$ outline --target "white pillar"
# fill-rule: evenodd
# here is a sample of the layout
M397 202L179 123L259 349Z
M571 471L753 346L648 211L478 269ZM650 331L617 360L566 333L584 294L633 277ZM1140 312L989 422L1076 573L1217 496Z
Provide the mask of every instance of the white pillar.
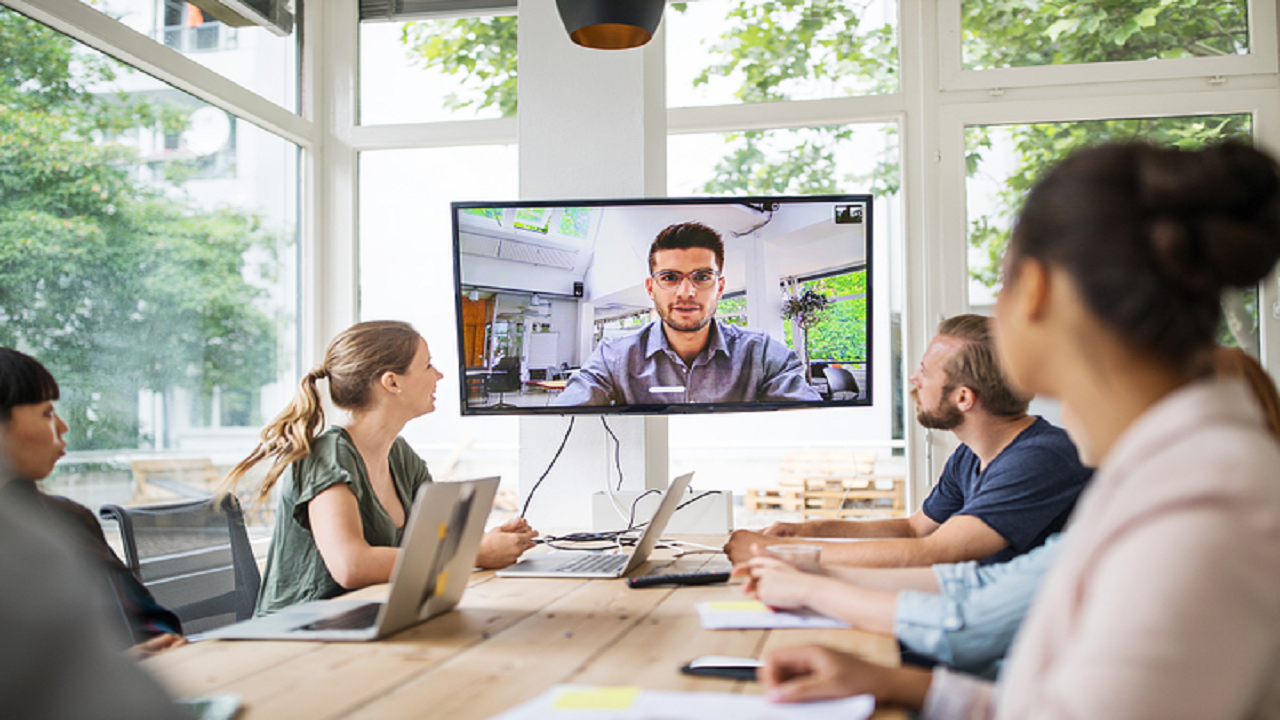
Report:
M519 0L519 165L520 197L528 199L616 198L660 197L666 194L666 123L663 33L661 27L650 44L640 49L617 51L590 50L571 43L552 0ZM573 435L529 507L530 523L543 530L585 529L591 522L591 493L618 486L614 444L597 416L577 416ZM668 482L666 418L608 416L607 422L621 443L622 489L665 488ZM564 436L569 418L522 417L519 428L520 491L522 503L544 472Z

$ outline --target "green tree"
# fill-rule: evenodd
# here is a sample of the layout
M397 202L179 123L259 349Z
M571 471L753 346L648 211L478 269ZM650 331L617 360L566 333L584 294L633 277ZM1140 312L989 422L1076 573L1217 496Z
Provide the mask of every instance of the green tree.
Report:
M216 386L255 390L276 378L276 320L257 308L265 292L247 278L270 279L278 240L255 217L231 210L203 211L176 188L166 192L137 180L142 164L132 149L108 139L136 127L176 133L186 127L186 111L127 96L93 92L130 69L104 57L84 51L68 38L6 9L0 13L0 344L32 353L51 369L64 389L60 411L68 418L72 449L131 447L139 444L139 390L165 391L179 386L206 395ZM260 265L249 266L246 257L262 257Z

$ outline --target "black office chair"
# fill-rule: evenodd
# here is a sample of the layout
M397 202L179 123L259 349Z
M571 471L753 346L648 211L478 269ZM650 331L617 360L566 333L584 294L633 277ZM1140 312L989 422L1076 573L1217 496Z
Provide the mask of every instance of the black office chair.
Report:
M851 372L843 368L827 366L824 370L824 374L827 379L829 399L834 400L852 400L857 398L860 391L857 381Z
M127 564L160 603L178 615L187 634L213 629L252 617L261 583L261 577L248 537L240 504L233 494L204 499L161 505L130 507L103 505L98 512L103 519L114 520L119 524Z
M520 361L518 357L504 357L493 367L494 371L500 371L488 376L486 380L486 390L488 394L498 393L498 402L491 407L510 408L515 406L504 402L504 393L517 391L521 388Z

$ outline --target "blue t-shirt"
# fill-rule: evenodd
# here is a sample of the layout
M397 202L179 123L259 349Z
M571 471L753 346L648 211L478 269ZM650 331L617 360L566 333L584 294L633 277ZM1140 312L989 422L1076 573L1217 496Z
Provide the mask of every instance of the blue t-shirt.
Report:
M1092 470L1081 465L1076 448L1065 431L1039 417L1024 430L981 472L979 456L963 444L948 460L937 485L922 506L922 512L939 524L956 515L969 515L981 520L1008 541L1008 547L980 561L984 564L1007 561L1042 544L1049 535L1062 530L1078 496L1092 475Z

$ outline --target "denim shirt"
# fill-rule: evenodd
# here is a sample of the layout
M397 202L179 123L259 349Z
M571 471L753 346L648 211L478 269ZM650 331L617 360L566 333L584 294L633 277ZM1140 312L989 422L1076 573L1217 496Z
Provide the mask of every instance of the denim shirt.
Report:
M1043 545L1006 563L983 566L974 561L952 564L935 564L933 570L942 594L913 591L899 592L894 629L895 635L909 650L935 659L949 667L994 680L1042 579L1057 555L1062 533L1050 536Z
M686 364L668 343L661 321L654 321L635 333L604 339L579 371L575 373L552 404L562 406L597 405L661 405L703 403L791 401L820 401L822 396L806 382L803 366L794 352L783 343L765 333L721 323L713 319L707 345L691 364Z

